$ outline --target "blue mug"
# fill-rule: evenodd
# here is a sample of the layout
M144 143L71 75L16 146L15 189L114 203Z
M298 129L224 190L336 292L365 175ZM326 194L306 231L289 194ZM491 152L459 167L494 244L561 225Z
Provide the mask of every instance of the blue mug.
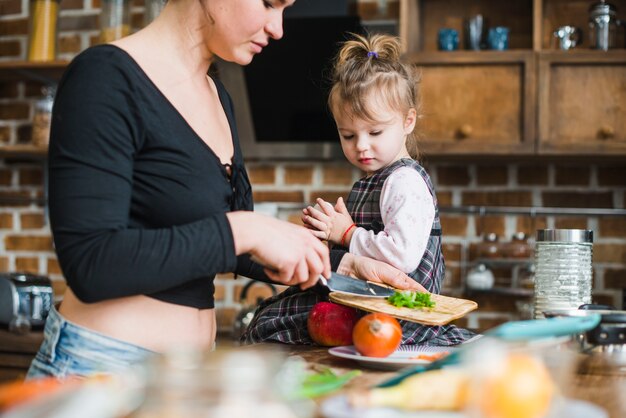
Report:
M494 27L489 29L488 34L487 41L489 49L496 50L507 50L509 45L509 27Z
M438 38L439 50L446 51L453 51L458 49L459 39L458 31L454 29L447 28L439 29Z

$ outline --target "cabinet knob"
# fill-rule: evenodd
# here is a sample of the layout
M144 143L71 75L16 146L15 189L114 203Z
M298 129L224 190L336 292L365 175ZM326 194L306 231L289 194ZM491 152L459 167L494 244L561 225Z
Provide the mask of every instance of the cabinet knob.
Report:
M464 139L469 138L472 134L473 129L472 129L471 125L467 124L463 124L457 129L456 136L459 139Z
M613 138L615 134L614 129L610 126L606 125L602 125L598 131L598 138L601 139L609 139Z

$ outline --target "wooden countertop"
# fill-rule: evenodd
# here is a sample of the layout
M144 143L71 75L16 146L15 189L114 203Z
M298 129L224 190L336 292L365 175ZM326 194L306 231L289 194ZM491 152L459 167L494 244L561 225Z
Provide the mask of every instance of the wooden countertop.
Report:
M560 388L567 397L582 400L599 405L606 410L611 418L622 418L626 416L626 399L624 395L626 391L626 364L622 367L602 368L594 358L585 355L581 355L575 375L567 388ZM380 371L364 368L354 361L338 358L329 354L327 348L306 346L279 346L289 355L298 355L305 359L312 367L319 366L331 367L338 373L343 373L355 369L360 369L363 373L349 382L343 390L368 387L378 384L397 373L392 371ZM324 418L318 412L317 418ZM335 392L332 396L338 395Z
M0 383L6 381L23 378L31 362L38 350L43 340L43 332L31 332L26 334L20 335L10 332L5 329L0 329Z

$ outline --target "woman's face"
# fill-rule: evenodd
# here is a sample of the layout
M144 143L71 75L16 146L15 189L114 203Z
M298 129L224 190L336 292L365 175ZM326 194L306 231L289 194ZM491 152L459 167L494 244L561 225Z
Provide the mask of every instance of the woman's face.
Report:
M279 40L283 35L283 13L285 9L293 4L296 0L203 0L212 20L210 34L207 41L209 51L224 60L243 65L249 64L255 55L261 52L264 47L268 45L270 39Z

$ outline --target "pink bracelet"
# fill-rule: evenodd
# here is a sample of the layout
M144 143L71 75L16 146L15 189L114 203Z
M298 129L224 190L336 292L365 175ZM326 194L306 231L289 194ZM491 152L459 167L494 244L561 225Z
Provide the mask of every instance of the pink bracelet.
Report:
M351 229L357 226L354 222L353 224L350 225L343 234L341 238L341 246L345 246L345 239L347 236L347 235Z

